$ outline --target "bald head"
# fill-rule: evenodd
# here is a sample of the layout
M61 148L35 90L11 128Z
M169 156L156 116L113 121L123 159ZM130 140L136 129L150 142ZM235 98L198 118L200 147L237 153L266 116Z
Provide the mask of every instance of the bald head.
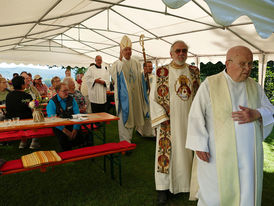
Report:
M97 66L101 67L102 61L102 57L99 55L98 55L95 57L95 61Z
M227 73L234 81L239 82L244 81L249 77L253 64L253 55L250 49L246 47L242 46L236 46L229 49L226 56L226 65Z
M236 46L231 48L230 48L227 53L226 56L226 60L232 60L239 56L245 55L249 55L253 56L253 55L250 49L244 46Z

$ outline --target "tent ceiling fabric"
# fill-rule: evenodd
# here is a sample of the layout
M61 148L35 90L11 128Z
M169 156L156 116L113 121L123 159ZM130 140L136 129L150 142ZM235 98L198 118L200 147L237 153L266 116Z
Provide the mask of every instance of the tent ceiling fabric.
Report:
M236 19L243 15L248 16L252 21L259 35L263 38L268 38L274 31L274 18L273 14L274 6L274 2L270 0L263 1L261 0L240 0L242 1L236 0L205 0L209 7L212 13L214 20L219 24L224 26L228 26L232 24ZM185 4L191 0L161 0L169 7L175 9L182 7Z
M171 44L176 40L183 40L188 44L190 52L188 62L211 62L223 61L226 52L229 47L237 45L244 45L250 48L255 55L255 59L260 59L263 54L266 60L274 60L274 37L273 30L274 26L273 13L274 5L273 1L244 0L240 1L232 0L195 0L191 1L187 0L124 0L46 0L30 0L26 1L16 0L1 0L0 15L0 62L29 63L42 65L87 66L94 61L95 55L101 55L105 63L111 63L118 59L119 53L119 43L123 35L127 34L133 42L133 56L142 59L142 49L139 43L139 36L144 33L147 59L157 60L160 64L168 62L170 57L169 52ZM168 9L163 1L169 6L176 9ZM252 3L257 4L256 8Z

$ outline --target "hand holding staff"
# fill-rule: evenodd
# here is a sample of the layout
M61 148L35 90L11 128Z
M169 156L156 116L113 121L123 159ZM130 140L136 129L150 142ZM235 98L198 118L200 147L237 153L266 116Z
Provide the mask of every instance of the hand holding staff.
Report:
M144 35L142 35L144 34L140 35L140 39L139 39L141 47L142 47L142 49L144 61L145 64L143 65L146 65L146 57L144 45ZM145 76L147 84L148 91L150 92L150 87L148 74L149 73L145 72Z

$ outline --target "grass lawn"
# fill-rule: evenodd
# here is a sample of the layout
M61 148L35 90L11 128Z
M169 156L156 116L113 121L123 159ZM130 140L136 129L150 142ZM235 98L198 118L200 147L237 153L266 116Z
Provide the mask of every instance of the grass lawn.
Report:
M43 173L37 170L4 176L0 177L0 206L30 206L34 205L67 206L141 206L151 206L156 204L156 195L154 179L154 169L155 139L151 138L145 138L135 135L133 142L137 144L137 147L130 156L122 156L122 167L123 185L120 187L117 177L116 181L111 180L109 168L105 174L102 169L102 158L96 158L95 161L85 160L73 162L47 169L47 172ZM274 205L274 159L273 155L274 147L274 131L267 139L264 144L265 152L264 184L263 193L263 206ZM7 160L16 159L25 154L33 152L29 149L18 150L19 141L17 141L7 146L0 146L0 157ZM40 138L41 150L50 150L54 149L60 151L59 145L55 137ZM169 205L182 205L186 206L193 205L197 203L188 201L188 194L180 194L172 197ZM117 121L107 125L107 142L118 142ZM100 144L100 142L95 142L95 144Z

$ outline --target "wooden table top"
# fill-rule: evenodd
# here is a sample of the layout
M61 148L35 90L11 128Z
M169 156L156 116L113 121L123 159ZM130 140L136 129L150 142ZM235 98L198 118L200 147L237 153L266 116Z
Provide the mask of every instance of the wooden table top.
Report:
M35 129L44 128L49 128L58 126L62 126L80 124L86 124L98 122L107 122L112 121L119 120L119 117L106 113L93 113L89 114L85 114L87 115L86 119L79 121L77 121L73 119L69 119L55 118L56 119L50 118L45 118L45 122L35 122L31 119L24 120L20 120L19 123L15 124L13 123L9 125L5 125L4 121L0 121L0 132L12 131L21 130Z

